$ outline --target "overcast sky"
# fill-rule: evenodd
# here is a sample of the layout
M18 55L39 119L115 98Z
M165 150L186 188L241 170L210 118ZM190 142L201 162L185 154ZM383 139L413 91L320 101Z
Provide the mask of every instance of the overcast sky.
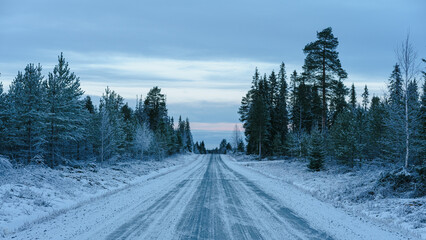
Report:
M80 77L83 90L89 95L100 96L107 85L124 97L133 105L136 95L145 95L152 86L159 86L166 95L170 114L176 116L181 115L190 119L196 140L206 139L208 147L216 146L238 120L237 111L241 98L250 87L252 75L256 66L263 72L269 73L273 69L277 70L282 60L286 63L288 73L300 69L304 59L303 46L316 39L316 32L331 26L340 43L338 49L343 68L348 72L347 86L354 82L359 94L366 83L371 93L382 96L386 89L385 84L395 63L395 49L408 32L420 58L426 58L426 0L417 0L297 1L224 1L220 0L210 1L165 0L147 1L103 1L97 0L85 1L36 1L0 0L0 80L7 87L19 71L24 70L26 63L42 63L46 76L56 63L58 54L62 51L72 70Z

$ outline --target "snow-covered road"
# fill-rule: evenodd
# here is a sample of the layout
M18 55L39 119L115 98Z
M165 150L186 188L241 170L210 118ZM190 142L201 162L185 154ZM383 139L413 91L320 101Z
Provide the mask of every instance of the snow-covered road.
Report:
M14 239L406 239L408 238L375 223L353 216L322 202L286 183L266 176L238 164L230 156L220 155L203 155L188 164L164 174L159 174L124 190L68 211L54 218L32 226L24 231L8 236Z

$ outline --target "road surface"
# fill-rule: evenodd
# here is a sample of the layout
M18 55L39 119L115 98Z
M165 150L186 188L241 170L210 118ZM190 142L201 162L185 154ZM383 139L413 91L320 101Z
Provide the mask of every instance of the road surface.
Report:
M70 210L8 237L15 239L213 239L404 239L404 237L381 226L355 216L350 216L341 210L336 209L285 183L249 169L237 163L230 157L222 155L200 155L197 159L186 165L164 174L154 175L147 180L121 191Z

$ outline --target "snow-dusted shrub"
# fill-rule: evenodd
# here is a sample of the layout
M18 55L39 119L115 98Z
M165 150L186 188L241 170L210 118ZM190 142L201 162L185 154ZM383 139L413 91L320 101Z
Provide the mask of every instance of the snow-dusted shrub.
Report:
M423 168L419 168L414 171L408 171L402 168L385 173L381 175L378 181L378 188L380 192L384 195L407 195L407 197L420 197L425 196L426 191L425 189L425 179L426 171L424 167ZM385 189L379 189L383 187Z
M50 202L45 200L46 199L37 198L33 201L34 205L41 207L50 207L53 205Z

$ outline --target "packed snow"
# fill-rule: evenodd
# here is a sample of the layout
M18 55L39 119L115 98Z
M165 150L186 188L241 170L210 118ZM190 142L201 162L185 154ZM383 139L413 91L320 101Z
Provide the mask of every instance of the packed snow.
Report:
M114 193L118 192L135 184L145 181L154 174L163 174L182 165L187 164L195 159L197 155L179 155L167 158L161 161L122 160L118 162L107 162L103 163L87 162L72 166L63 166L52 169L42 165L32 165L13 168L6 158L0 156L0 236L6 236L14 232L29 228L35 223L44 221L59 215L69 210Z
M364 164L360 167L352 169L342 166L334 165L324 171L314 172L307 169L308 161L299 159L273 160L258 161L255 156L239 155L234 157L240 165L248 167L270 177L281 180L286 183L290 184L324 202L330 203L335 207L343 209L352 215L370 219L377 222L390 226L404 233L416 235L426 240L426 198L413 198L397 196L393 196L378 185L378 180L387 169L376 164Z
M121 189L97 197L93 197L86 201L28 225L13 233L3 233L6 238L15 239L136 239L293 239L417 239L414 235L394 229L383 223L379 223L347 212L328 203L319 200L299 188L280 179L266 175L246 166L254 163L239 163L232 157L225 155L188 155L179 160L169 159L167 165L172 167L163 168L159 173L153 173L140 177L133 173L133 177L121 178L121 174L128 175L120 170L138 172L126 166L107 167L110 176L107 180L117 179L115 189ZM83 184L74 179L77 175L74 170L69 175L75 177L58 177L78 182L76 187L70 187L77 192L65 194L69 196L87 194L89 178L80 178ZM51 206L57 206L59 201L64 201L63 192L56 187L58 194L55 199L49 197ZM41 180L40 187L48 190L49 180ZM33 208L42 208L33 202L36 197L32 197L29 204ZM23 204L27 204L26 200L17 199ZM98 173L88 173L84 176L90 176ZM89 179L101 180L94 176ZM156 162L153 168L159 168ZM39 193L43 201L44 194ZM178 162L183 163L173 167ZM98 172L103 170L98 166ZM33 191L30 184L29 189Z

